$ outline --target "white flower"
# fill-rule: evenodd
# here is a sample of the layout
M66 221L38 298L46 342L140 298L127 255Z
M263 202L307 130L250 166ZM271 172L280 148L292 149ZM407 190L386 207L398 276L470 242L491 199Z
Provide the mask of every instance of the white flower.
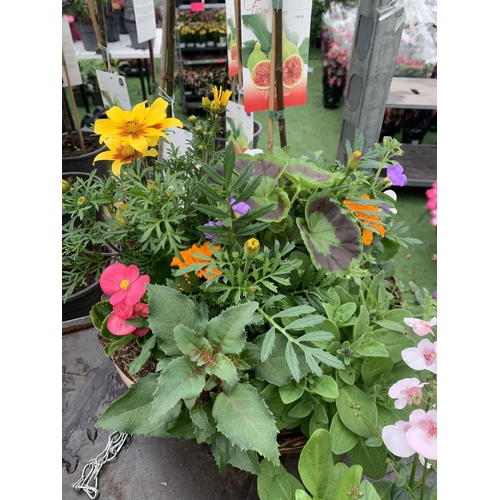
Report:
M380 21L384 20L403 9L404 9L403 15L400 16L397 21L395 31L400 27L403 22L409 25L410 28L417 27L421 27L427 23L431 23L437 26L437 0L392 0L385 6L377 9Z

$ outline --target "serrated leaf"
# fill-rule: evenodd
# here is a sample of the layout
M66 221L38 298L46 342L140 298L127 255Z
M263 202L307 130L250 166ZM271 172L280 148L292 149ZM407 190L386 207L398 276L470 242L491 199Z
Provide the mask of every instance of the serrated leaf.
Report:
M238 383L229 394L219 393L215 399L213 410L213 414L218 430L224 434L233 444L244 450L253 450L269 460L276 466L279 462L279 452L276 438L278 433L272 414L254 387L248 384Z
M158 420L172 408L182 399L189 399L196 398L202 391L205 384L205 371L183 356L180 356L172 361L159 376L157 388L154 395L153 406L151 413L151 419L154 421Z
M258 306L258 302L253 301L230 307L222 312L220 315L213 318L207 323L207 339L215 350L227 354L238 354L244 348L246 340L245 328L252 320L255 312Z
M218 353L206 364L206 370L209 375L214 375L226 382L230 388L234 387L238 380L238 377L236 368L232 361L222 353Z
M301 190L306 189L313 189L326 188L332 185L336 176L328 171L320 168L310 162L294 160L293 162L287 165L284 174L288 178L292 181L294 185L298 186Z
M148 320L153 335L157 338L159 346L167 356L173 356L182 354L177 345L174 334L174 329L177 325L182 324L194 331L203 332L205 329L205 321L200 313L199 307L188 297L184 295L179 291L167 286L147 284L147 288L149 300L149 316Z
M305 334L297 338L298 343L299 342L303 342L307 341L312 342L322 342L331 340L335 336L331 333L326 331L314 331Z
M159 376L158 374L150 374L141 378L128 389L127 393L116 400L102 413L95 425L99 429L111 429L128 434L140 434L150 436L166 436L167 425L175 421L180 412L181 405L174 406L171 410L163 415L163 418L155 422L150 421L150 415L152 407L153 395L156 389Z
M194 362L211 357L213 350L207 339L201 336L199 333L192 330L184 325L180 324L174 328L174 335L177 345L182 352L190 361Z
M224 461L239 469L247 471L255 475L259 475L261 470L257 453L251 450L243 451L236 446L233 446L229 440L222 433L216 432L216 446L212 446L213 453L217 460L219 466L219 470L222 472L219 461L217 450L224 457Z

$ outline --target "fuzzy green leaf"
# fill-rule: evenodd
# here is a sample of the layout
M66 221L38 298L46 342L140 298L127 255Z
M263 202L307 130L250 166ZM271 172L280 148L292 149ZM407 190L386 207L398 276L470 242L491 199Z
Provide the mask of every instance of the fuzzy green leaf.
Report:
M287 165L285 170L284 175L291 180L293 184L302 190L307 189L315 189L326 188L332 185L334 180L337 176L316 166L312 163L304 161L294 160L292 164Z
M155 421L160 419L182 399L186 400L196 398L202 391L205 384L205 373L194 363L183 356L180 356L172 361L159 376L158 385L154 395L153 407L151 413L151 419Z
M238 383L229 394L221 393L216 397L212 413L219 431L223 433L232 443L244 451L249 450L255 451L276 465L279 463L279 453L276 439L278 433L272 413L258 394L257 390L251 385Z
M380 479L387 473L387 465L386 461L387 455L387 451L384 446L378 447L367 447L364 439L360 438L357 443L352 449L348 451L348 458L354 463L362 466L364 475L374 479Z
M191 299L183 294L179 291L167 286L147 284L147 288L149 300L149 324L153 334L157 338L159 346L165 353L168 356L180 355L182 353L177 345L174 334L174 328L178 325L182 324L194 331L200 332L204 332L205 328L205 321L200 314L199 309Z
M238 380L238 377L236 368L232 361L222 353L218 353L208 362L206 366L206 370L209 375L214 375L226 382L230 388L233 388L236 384Z
M387 350L384 345L375 341L373 341L365 345L362 345L356 348L355 352L363 356L368 357L389 357L389 354Z
M330 427L330 432L332 436L332 451L337 455L341 455L352 449L356 444L359 438L357 434L348 429L342 422L338 413L336 413L333 418Z
M180 324L174 328L174 336L178 346L184 355L186 355L189 360L196 363L201 359L205 359L211 357L213 350L207 339L184 325Z
M339 396L336 401L337 409L343 424L357 435L367 438L377 435L374 428L366 422L365 417L376 427L377 423L377 409L373 399L356 386L343 385L339 390ZM357 410L351 407L352 402L360 406L360 412L362 412L365 418L360 415L356 416Z
M255 312L258 306L258 302L253 301L230 307L222 312L220 315L213 318L207 323L207 336L208 340L214 349L225 354L238 354L244 348L246 340L245 328L252 320Z
M131 375L138 373L139 371L149 359L152 351L155 346L156 342L156 338L154 336L147 340L147 341L142 348L140 353L129 365L128 369Z
M285 350L285 358L291 374L297 383L300 379L300 373L298 359L294 349L294 344L290 341L288 341Z
M314 376L311 380L308 385L309 389L314 393L326 398L330 399L334 399L338 397L339 393L337 382L329 375L323 375L322 377Z
M247 471L255 475L260 474L260 468L259 459L257 453L251 450L243 451L236 446L232 445L228 438L217 431L215 443L212 447L212 452L222 473L228 463L239 469Z
M345 500L349 498L348 493L350 489L354 486L360 486L361 479L363 470L361 466L355 465L351 465L345 473L342 478L335 492L335 494L332 498L332 500Z
M265 337L262 345L261 356L261 361L266 361L270 355L274 347L275 335L275 328L273 325L268 331L265 335Z
M149 374L135 382L126 393L111 404L98 419L95 426L102 429L111 429L133 435L142 434L148 436L167 436L166 430L169 424L173 424L179 414L181 408L181 404L175 405L156 422L151 422L150 417L152 406L153 396L156 389L159 376L158 374Z

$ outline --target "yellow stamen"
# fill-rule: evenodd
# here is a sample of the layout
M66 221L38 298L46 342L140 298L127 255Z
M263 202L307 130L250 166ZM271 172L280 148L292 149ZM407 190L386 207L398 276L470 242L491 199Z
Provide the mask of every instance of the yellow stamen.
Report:
M126 280L122 280L120 284L120 288L123 290L126 290L128 287L130 283L130 281L125 279Z
M134 134L138 132L140 129L140 127L137 122L133 121L127 121L124 128L126 132L130 134Z

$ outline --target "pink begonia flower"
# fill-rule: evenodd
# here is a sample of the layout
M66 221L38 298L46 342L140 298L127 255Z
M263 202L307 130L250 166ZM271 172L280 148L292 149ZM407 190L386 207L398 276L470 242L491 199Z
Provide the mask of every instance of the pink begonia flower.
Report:
M415 334L419 336L423 336L429 334L435 337L435 335L431 327L437 325L437 318L433 317L432 319L426 322L426 321L415 318L404 318L404 323L412 328Z
M108 319L107 326L108 330L113 334L119 336L127 335L132 333L137 337L145 336L150 329L146 327L137 328L137 327L126 322L127 319L141 317L148 317L148 305L144 303L139 303L132 306L126 306L123 301L113 306L113 311Z
M100 284L101 288L105 294L110 295L110 303L113 305L123 301L125 305L131 306L137 303L142 297L146 291L145 284L150 282L150 277L147 275L140 276L139 268L135 265L127 266L117 262L107 267L100 276Z
M401 353L403 359L408 366L418 371L426 369L437 375L437 342L431 343L428 339L424 339L419 342L417 347L408 348L404 349Z
M420 403L422 395L422 391L421 388L427 383L422 383L416 378L405 378L392 385L388 392L389 397L396 399L394 405L396 409L403 409L407 404L411 406L414 401L415 405Z
M426 412L422 409L418 409L411 412L409 419L410 427L406 433L406 438L409 445L419 454L428 459L437 460L437 410L431 410Z
M402 458L407 458L415 454L415 450L409 445L406 435L407 431L411 428L411 423L400 420L393 425L385 426L382 431L382 439L385 445L390 452Z

